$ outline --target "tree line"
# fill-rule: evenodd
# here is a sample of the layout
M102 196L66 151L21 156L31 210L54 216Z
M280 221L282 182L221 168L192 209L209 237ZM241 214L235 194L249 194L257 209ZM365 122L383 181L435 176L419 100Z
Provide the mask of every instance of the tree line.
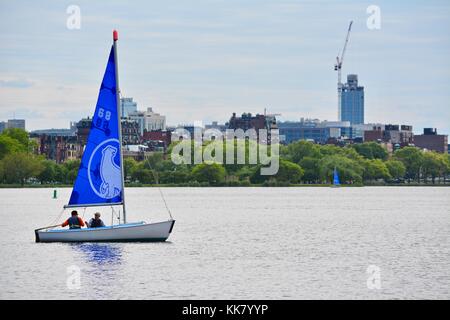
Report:
M282 186L301 184L331 184L334 168L338 171L342 184L360 185L367 184L422 183L430 184L445 183L450 173L450 155L428 151L423 151L414 147L403 147L390 156L384 147L374 141L342 147L331 145L320 145L305 141L298 141L285 146L280 146L279 172L273 176L261 176L261 165L204 163L175 165L169 157L174 144L170 146L167 155L156 152L144 161L137 161L131 158L124 159L124 170L126 183L132 185L152 185L156 184L186 186L247 186L251 185ZM73 160L60 164L36 154L36 144L30 139L26 131L19 129L5 129L0 136L0 184L16 184L24 186L26 184L59 184L70 185L74 183L81 160ZM247 156L250 142L246 141L245 147ZM196 148L204 149L207 144Z

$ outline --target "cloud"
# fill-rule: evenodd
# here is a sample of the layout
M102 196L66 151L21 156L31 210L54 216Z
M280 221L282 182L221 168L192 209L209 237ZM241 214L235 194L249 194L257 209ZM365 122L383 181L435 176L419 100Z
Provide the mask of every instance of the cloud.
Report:
M450 6L447 1L412 2L408 3L378 0L382 13L382 30L371 31L366 28L366 10L368 3L354 0L341 1L279 0L224 0L188 2L172 1L142 1L130 3L113 0L108 3L79 0L82 18L81 30L67 30L66 25L66 4L43 0L39 3L2 2L0 16L2 50L0 50L0 109L6 116L19 109L38 110L40 116L27 119L27 128L67 126L69 121L92 113L111 41L111 30L116 28L120 31L119 62L121 91L126 95L133 97L141 109L150 106L166 116L170 125L210 119L226 122L232 112L262 112L266 106L273 113L282 113L287 121L309 116L332 120L337 116L336 75L333 69L335 55L341 50L348 21L355 20L342 76L356 72L366 89L366 121L393 122L412 123L418 129L423 123L437 127L440 132L450 132L448 123L450 94L446 88L450 87L450 34L446 31L450 25Z
M35 84L31 81L22 79L17 79L15 80L0 80L0 87L9 88L28 88L34 85Z

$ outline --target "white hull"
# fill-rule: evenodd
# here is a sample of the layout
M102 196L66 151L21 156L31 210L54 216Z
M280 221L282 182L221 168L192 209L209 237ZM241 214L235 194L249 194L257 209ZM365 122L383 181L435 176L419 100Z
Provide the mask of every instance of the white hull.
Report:
M36 242L130 242L135 241L139 242L166 241L172 230L175 220L163 221L165 222L151 223L147 224L143 222L118 225L105 227L95 228L70 229L36 230Z

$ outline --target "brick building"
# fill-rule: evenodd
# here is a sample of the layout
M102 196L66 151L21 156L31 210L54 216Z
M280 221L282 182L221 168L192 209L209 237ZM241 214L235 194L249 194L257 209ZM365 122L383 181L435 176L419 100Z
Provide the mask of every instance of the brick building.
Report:
M418 147L423 149L432 150L441 153L448 153L448 135L441 135L437 134L437 130L430 128L425 128L423 135L414 135L414 144Z
M158 131L148 131L144 132L143 139L144 143L153 142L162 142L164 146L165 149L170 145L171 141L171 133L172 132L168 131L156 130Z

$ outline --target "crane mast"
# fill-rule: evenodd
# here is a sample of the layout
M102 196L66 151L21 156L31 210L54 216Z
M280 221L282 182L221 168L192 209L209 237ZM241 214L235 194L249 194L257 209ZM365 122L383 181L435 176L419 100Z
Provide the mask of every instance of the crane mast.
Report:
M345 41L343 49L340 58L338 55L336 58L336 63L334 68L338 73L338 81L337 85L338 93L338 118L340 121L341 115L340 116L341 109L341 105L342 89L343 85L341 79L341 72L345 54L349 40L351 30L353 22L354 21L350 21Z

